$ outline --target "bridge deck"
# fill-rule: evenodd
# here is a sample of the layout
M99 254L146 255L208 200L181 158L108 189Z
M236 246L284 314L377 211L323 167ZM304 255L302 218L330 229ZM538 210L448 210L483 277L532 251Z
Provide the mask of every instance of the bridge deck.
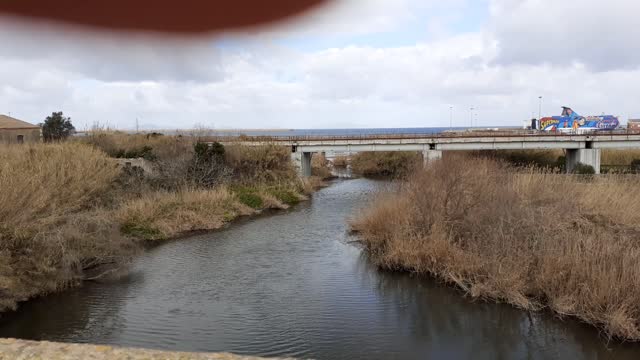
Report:
M527 131L503 131L469 132L426 134L392 134L378 135L365 134L359 135L299 136L218 137L214 140L226 143L239 142L247 145L270 144L278 144L295 147L296 151L309 152L334 151L413 151L436 150L481 150L514 149L547 149L560 148L564 149L607 148L623 148L640 147L640 131L628 131L615 131L584 133L570 133Z

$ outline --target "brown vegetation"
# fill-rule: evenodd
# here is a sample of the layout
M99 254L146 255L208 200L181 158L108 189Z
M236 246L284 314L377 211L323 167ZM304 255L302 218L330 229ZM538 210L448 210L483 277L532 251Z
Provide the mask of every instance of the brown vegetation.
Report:
M311 167L312 165L312 175L321 179L328 179L332 177L331 171L329 167L330 163L322 153L316 153L312 155Z
M392 176L405 176L414 171L416 167L420 165L422 160L422 154L415 152L362 152L353 156L350 163L354 173L367 176L379 175Z
M225 147L200 143L195 136L133 135L100 131L74 142L0 147L0 266L0 311L12 308L20 301L78 284L83 279L99 277L127 262L140 248L140 241L169 239L191 231L217 229L237 217L267 208L285 208L300 201L318 185L318 179L300 180L292 166L287 148L276 146L249 147L238 145ZM146 172L139 168L119 168L114 158L141 154L148 160L153 171Z
M498 159L503 160L515 165L522 166L533 165L543 167L556 167L560 168L564 166L564 162L565 152L560 149L552 149L548 150L509 150L487 151L476 151L470 152L471 155ZM634 160L640 161L640 150L634 149L601 149L601 164L605 166L630 166Z
M346 168L349 164L349 158L346 156L336 156L333 160L332 162L334 167L342 168Z
M199 189L193 190L186 189L175 192L156 192L148 194L140 198L131 200L125 203L117 210L116 217L121 225L122 231L127 235L146 240L158 240L167 239L190 231L211 230L217 229L239 216L252 214L254 210L238 201L234 194L222 187L211 190Z
M630 165L635 160L640 162L640 150L636 149L627 149L623 150L615 149L608 149L602 150L601 159L601 163L604 165Z
M564 160L565 154L563 150L559 149L552 149L550 150L508 150L486 151L471 151L467 154L476 157L483 157L505 161L513 165L520 166L556 167L560 168L564 167Z
M640 340L640 221L640 197L636 181L620 177L579 178L531 168L517 170L497 161L488 159L468 159L451 156L418 173L394 192L381 194L374 203L353 221L353 229L360 232L363 244L373 260L383 268L428 274L456 285L472 297L498 300L529 310L548 308L560 315L569 315L600 327L609 336L630 340Z
M100 199L107 193L119 172L114 163L103 152L78 144L4 146L0 148L0 228L0 310L15 307L17 301L25 300L32 296L58 290L76 283L89 273L106 264L126 261L133 253L136 247L121 236L117 223L101 209L95 208Z

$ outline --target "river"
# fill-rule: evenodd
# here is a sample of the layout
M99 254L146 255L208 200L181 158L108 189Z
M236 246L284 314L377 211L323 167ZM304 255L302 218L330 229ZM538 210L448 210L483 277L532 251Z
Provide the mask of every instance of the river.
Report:
M607 344L595 329L573 320L560 320L547 313L529 314L506 305L473 301L455 290L431 280L404 274L384 272L371 265L348 233L346 220L366 204L384 182L357 179L337 182L315 194L312 199L288 211L240 222L224 230L169 242L153 248L136 260L127 276L114 281L86 283L83 287L27 302L17 312L6 314L0 319L0 336L55 341L104 344L186 351L225 351L248 355L283 356L324 359L424 359L428 358L521 359L636 359L640 358L640 346L629 344Z

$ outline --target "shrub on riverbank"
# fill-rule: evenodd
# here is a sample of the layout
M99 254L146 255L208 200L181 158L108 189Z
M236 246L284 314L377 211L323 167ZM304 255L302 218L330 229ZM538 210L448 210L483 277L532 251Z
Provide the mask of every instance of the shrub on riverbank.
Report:
M601 156L601 163L605 165L631 165L634 160L640 159L640 149L626 149L622 150L618 149L603 149Z
M504 161L517 166L533 166L555 168L564 168L565 164L565 154L563 150L559 149L552 149L548 150L508 150L486 151L476 151L470 152L473 156L486 157ZM601 164L604 166L631 166L633 161L640 158L640 150L634 149L626 149L622 150L616 149L601 149Z
M355 155L351 158L351 166L353 172L360 175L371 176L381 175L399 177L406 176L415 170L422 162L422 154L415 152L362 152Z
M332 162L334 167L341 168L345 168L349 165L349 161L348 157L344 156L336 156L333 160Z
M136 246L121 236L117 224L108 214L97 207L108 193L119 172L114 163L103 152L84 145L64 143L15 146L0 146L0 234L0 311L15 307L17 302L38 295L58 290L74 284L90 273L96 273L101 266L125 262L136 251Z
M83 279L98 277L126 262L140 249L139 241L167 239L192 231L216 229L237 217L266 208L285 208L300 201L315 183L299 179L290 161L288 148L273 146L258 147L209 145L177 136L171 137L102 133L97 136L65 143L12 146L0 146L0 264L0 311L15 307L17 302L75 285ZM117 156L121 149L130 154L133 149L145 149L152 171L147 172L135 167L118 168L117 161L106 154L114 149L113 156ZM237 190L235 189L256 189L249 192Z
M552 168L562 168L565 166L564 161L564 151L560 149L553 149L551 150L498 150L494 151L490 150L484 151L474 151L468 152L473 156L494 159L504 161L516 166L523 167L532 166Z
M242 215L249 215L254 211L239 201L233 194L225 188L219 188L214 190L198 189L187 189L175 192L156 192L148 194L141 198L128 201L117 210L117 219L124 234L142 240L163 240L193 231L218 229L228 222Z
M331 171L329 168L329 162L326 158L322 153L316 153L312 155L311 165L312 169L312 175L318 177L322 179L328 179L332 177Z
M633 181L618 177L599 177L588 180L541 170L516 170L502 163L487 159L467 159L451 156L418 173L395 192L382 194L352 222L353 229L359 231L363 243L374 262L384 268L432 275L457 286L473 297L503 301L528 310L548 308L560 315L570 315L602 328L606 334L623 339L640 340L640 245L640 196Z

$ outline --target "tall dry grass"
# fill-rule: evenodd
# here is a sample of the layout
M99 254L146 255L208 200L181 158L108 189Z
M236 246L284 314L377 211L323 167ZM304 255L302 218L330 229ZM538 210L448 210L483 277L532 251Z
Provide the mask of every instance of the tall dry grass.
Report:
M51 217L59 217L92 205L92 201L101 193L106 191L119 173L115 163L100 151L80 144L37 144L20 146L0 146L0 205L0 221L3 225L11 227L22 226Z
M618 149L603 149L601 155L601 163L604 165L629 165L635 160L640 161L640 149L626 149L622 150Z
M153 153L153 157L161 161L172 161L185 156L189 157L193 155L193 145L199 138L191 136L166 136L159 134L128 134L123 132L95 130L88 133L85 137L79 138L75 141L91 145L105 152L111 157L122 157L123 154L140 152L144 147L149 147Z
M346 156L336 156L333 160L332 162L334 167L345 168L349 165L349 158Z
M125 262L136 250L136 246L121 236L117 224L106 213L95 206L97 200L107 192L118 173L115 163L102 152L83 144L44 144L0 147L0 311L15 307L18 301L25 300L33 296L59 290L78 282L89 274L98 275L105 266Z
M222 187L213 190L199 189L187 189L176 192L155 192L127 202L121 206L116 215L124 233L139 239L148 240L159 240L166 239L192 231L209 230L217 229L239 216L253 214L253 209L241 204L233 194L227 188Z
M552 149L548 150L508 150L486 151L472 151L468 152L468 155L495 159L505 161L511 164L518 166L556 167L560 168L564 167L564 162L565 152L561 149Z
M247 182L257 182L264 183L296 181L297 175L290 158L290 148L277 145L247 146L239 144L233 144L225 147L226 151L225 156L226 163L233 169L237 180Z
M398 177L405 176L413 172L416 168L422 164L422 155L417 152L395 152L364 152L358 153L351 158L350 164L354 173L367 176L381 175Z
M563 167L565 154L563 150L559 149L552 149L550 150L509 150L487 151L472 151L471 155L498 159L506 161L515 165L522 166L534 165L544 167ZM635 160L640 160L640 150L636 149L601 149L601 165L628 166Z
M456 285L472 297L497 300L529 310L550 309L560 315L573 316L602 329L607 335L627 340L640 340L640 194L637 190L637 179L617 177L579 178L536 169L516 170L495 160L462 158L453 156L436 163L413 177L395 192L382 194L353 221L352 227L360 233L361 239L372 259L383 268L428 274Z
M301 200L312 184L301 181L292 167L287 149L275 146L256 147L230 146L221 162L199 164L194 159L196 137L131 135L115 132L97 131L82 139L64 143L0 147L0 311L15 307L17 302L78 284L82 279L98 277L128 261L139 249L139 241L171 238L189 231L216 229L238 216L253 212L245 202L261 208L277 207L282 208ZM129 168L122 170L110 156L119 156L123 153L139 153L144 147L155 171L148 173ZM212 171L197 173L217 178L206 182L197 182L191 177L197 165ZM229 189L242 189L243 197Z
M312 175L321 179L328 179L332 177L331 171L329 167L330 162L326 158L322 153L317 153L312 155L311 164L312 171Z
M140 248L140 241L172 238L190 231L217 229L236 217L267 208L285 208L305 198L304 193L310 192L318 181L300 181L290 161L289 149L277 146L250 147L237 145L227 147L223 160L221 151L214 161L196 156L194 146L198 138L194 136L129 135L115 132L97 131L82 139L64 143L14 146L0 146L0 311L15 307L18 302L78 284L84 279L100 277L119 267L132 258ZM149 156L153 171L148 173L136 168L119 169L113 157L142 152Z

